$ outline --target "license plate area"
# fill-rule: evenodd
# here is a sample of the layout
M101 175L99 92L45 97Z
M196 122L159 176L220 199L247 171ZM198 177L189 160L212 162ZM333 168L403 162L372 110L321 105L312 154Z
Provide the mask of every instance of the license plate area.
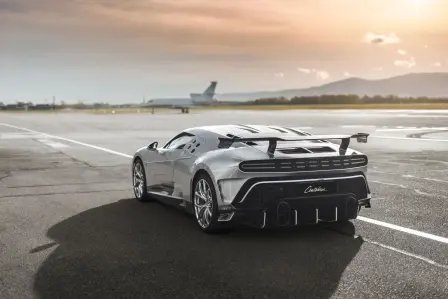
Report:
M321 182L316 182L304 183L296 184L294 189L295 196L300 197L318 196L336 194L338 191L338 185L336 181L319 181Z

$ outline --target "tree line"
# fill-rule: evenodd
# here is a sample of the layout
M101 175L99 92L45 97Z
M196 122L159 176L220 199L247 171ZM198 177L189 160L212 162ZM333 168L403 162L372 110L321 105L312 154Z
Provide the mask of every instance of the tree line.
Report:
M340 104L406 104L429 103L443 103L448 104L448 97L433 98L429 97L400 97L392 95L384 96L377 95L373 96L345 95L317 95L315 96L296 96L289 99L283 97L263 98L252 101L253 104L258 105L269 104L290 105L288 104L297 105L317 105Z
M374 95L376 96L342 95L317 95L315 96L296 96L289 99L285 97L277 97L263 98L250 101L218 101L215 105L265 105L340 105L349 104L353 105L372 104L448 104L448 97L441 97L437 98L431 97L400 97L392 95L386 96ZM55 110L71 108L72 109L90 109L113 108L128 108L140 106L138 104L110 104L106 102L97 102L90 104L86 104L80 101L73 104L68 104L61 100L60 104L34 104L30 102L17 102L13 104L9 104L5 105L0 102L0 110Z

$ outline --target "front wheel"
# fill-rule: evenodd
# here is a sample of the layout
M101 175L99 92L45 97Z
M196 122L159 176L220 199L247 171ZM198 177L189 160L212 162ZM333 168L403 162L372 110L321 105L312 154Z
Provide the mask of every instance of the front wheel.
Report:
M218 211L217 198L214 186L209 176L202 173L196 180L194 185L193 204L194 214L197 222L203 231L207 233L214 233L223 231L223 228L218 221Z
M137 200L141 202L152 201L147 192L146 183L146 179L144 167L142 162L140 159L136 159L133 165L133 188L134 194Z

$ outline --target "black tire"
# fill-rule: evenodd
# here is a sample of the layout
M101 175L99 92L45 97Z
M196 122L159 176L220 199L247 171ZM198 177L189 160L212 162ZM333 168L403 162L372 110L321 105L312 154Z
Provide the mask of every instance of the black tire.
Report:
M208 233L219 233L227 231L227 227L223 224L218 222L219 211L218 210L217 197L214 185L209 175L202 173L196 178L194 183L192 192L193 196L192 195L193 214L196 222L203 232ZM202 182L205 182L210 190L212 206L210 210L211 212L211 219L207 226L202 221L198 219L198 213L196 210L196 200L195 192L197 189L199 184L202 184Z
M146 182L146 178L144 166L141 160L142 159L137 158L134 162L133 164L132 171L132 176L133 188L134 194L137 200L141 202L146 202L153 201L153 199L148 195L147 191ZM136 190L136 175L137 177L137 178L141 177L140 179L142 184L141 191ZM140 176L139 175L138 177L136 173L137 169L141 169Z

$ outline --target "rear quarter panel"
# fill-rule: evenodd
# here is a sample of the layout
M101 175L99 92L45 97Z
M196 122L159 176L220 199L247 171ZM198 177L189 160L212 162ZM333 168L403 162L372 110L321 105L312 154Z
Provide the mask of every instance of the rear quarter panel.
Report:
M174 196L181 198L187 202L191 202L192 196L192 184L194 176L199 169L196 166L203 156L205 154L210 150L210 145L208 141L200 136L196 136L196 138L186 145L183 157L179 159L174 163L173 168Z

